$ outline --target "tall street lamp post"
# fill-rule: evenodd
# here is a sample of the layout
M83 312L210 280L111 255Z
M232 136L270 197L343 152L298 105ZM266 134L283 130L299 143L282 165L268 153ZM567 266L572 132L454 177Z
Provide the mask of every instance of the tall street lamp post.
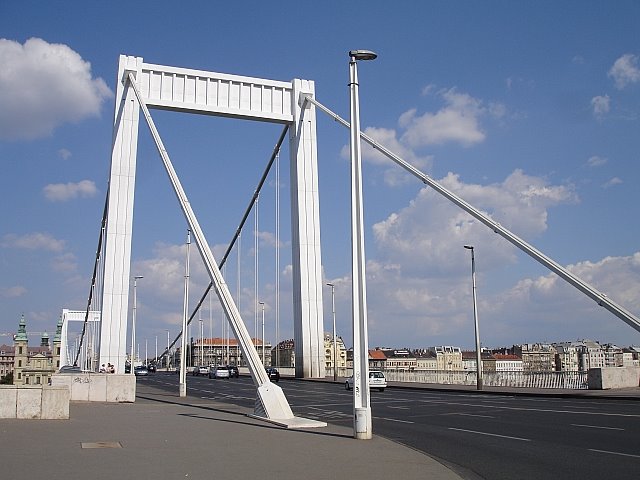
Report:
M359 439L372 439L371 411L368 372L368 345L366 293L365 258L364 242L361 152L357 64L358 60L374 60L378 55L368 50L353 50L349 52L350 120L351 200L352 262L352 295L354 358L353 368L354 382L354 438Z
M179 397L187 397L186 374L186 365L187 335L188 313L188 306L190 267L189 261L190 259L190 229L187 230L185 268L184 285L182 331L181 342L180 372L179 389Z
M332 331L333 337L333 364L334 368L333 377L333 381L336 382L337 380L337 348L336 325L335 302L335 285L331 283L327 283L326 285L331 287L332 303L332 323L333 327Z
M265 364L265 303L263 302L259 302L259 305L261 305L262 313L262 360L263 366L267 366Z
M483 386L483 371L480 346L479 327L477 309L476 283L475 266L474 245L464 245L464 248L471 251L472 281L473 305L475 332L476 353L477 375L477 390L482 390Z
M142 276L134 276L133 295L133 301L132 324L132 335L131 333L132 341L130 365L130 372L133 376L134 372L135 349L135 345L136 337L135 339L136 329L136 323L137 301L137 280L145 277Z

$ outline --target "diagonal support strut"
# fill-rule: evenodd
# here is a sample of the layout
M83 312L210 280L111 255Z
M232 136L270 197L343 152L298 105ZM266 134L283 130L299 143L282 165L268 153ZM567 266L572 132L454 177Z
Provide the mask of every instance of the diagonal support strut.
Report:
M593 287L516 235L453 193L367 135L360 130L361 138L407 171L450 201L490 228L495 232L556 274L571 285L622 320L636 330L640 332L640 319L620 305L610 299L606 295ZM345 127L349 128L351 124L309 95L301 94L301 102L310 102Z

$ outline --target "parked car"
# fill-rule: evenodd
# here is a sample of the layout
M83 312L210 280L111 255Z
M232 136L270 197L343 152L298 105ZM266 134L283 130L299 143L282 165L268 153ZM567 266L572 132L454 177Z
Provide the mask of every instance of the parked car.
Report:
M369 389L373 389L375 388L382 392L387 386L386 379L382 371L369 371ZM353 382L354 384L353 376L351 376L346 379L345 384L345 389L350 391L353 387Z
M280 379L280 374L276 368L270 367L268 367L265 369L268 375L270 381L273 381L278 382Z
M186 373L189 374L194 375L198 375L198 367L196 366L187 366L186 369Z
M214 370L209 369L209 378L216 378L214 379L223 378L227 378L227 380L230 376L229 368L226 366L219 366L212 369Z
M197 367L197 375L203 375L205 376L209 374L210 368L207 366L201 366Z
M233 365L229 366L226 367L229 369L229 376L232 378L239 378L239 371L237 366Z
M147 376L149 372L146 366L142 365L138 366L135 366L134 369L134 375L137 376Z

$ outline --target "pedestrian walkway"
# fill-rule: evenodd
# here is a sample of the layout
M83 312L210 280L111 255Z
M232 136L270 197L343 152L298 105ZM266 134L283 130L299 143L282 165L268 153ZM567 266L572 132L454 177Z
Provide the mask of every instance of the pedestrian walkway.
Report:
M354 440L352 428L331 425L320 429L296 430L286 429L246 416L253 411L239 406L191 397L180 398L176 392L170 392L139 382L135 403L124 404L102 403L71 403L69 420L0 420L4 448L0 449L2 478L17 478L28 474L30 478L114 480L141 479L229 479L260 478L284 480L349 478L353 479L386 478L452 480L461 478L452 471L431 457L379 436L369 440Z

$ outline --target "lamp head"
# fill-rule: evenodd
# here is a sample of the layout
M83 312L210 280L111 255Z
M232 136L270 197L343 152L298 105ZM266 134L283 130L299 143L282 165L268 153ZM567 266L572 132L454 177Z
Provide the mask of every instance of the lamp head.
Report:
M466 249L473 250L474 248L474 246L470 245L464 245L465 250Z
M354 60L373 60L377 58L377 54L375 52L367 50L352 50L350 51L349 52L349 56Z

